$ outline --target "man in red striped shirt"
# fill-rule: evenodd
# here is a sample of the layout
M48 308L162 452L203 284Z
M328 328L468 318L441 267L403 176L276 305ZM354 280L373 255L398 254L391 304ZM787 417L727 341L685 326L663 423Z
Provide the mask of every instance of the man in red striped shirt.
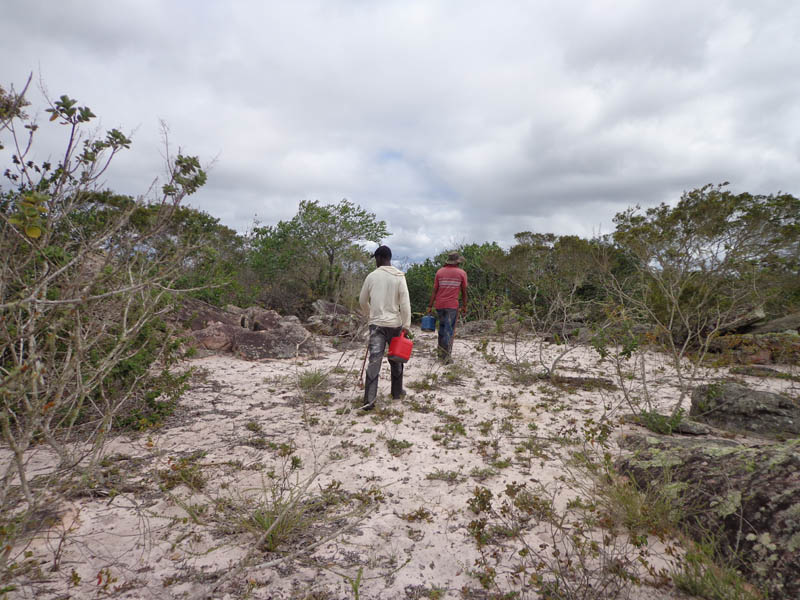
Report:
M466 272L458 266L466 260L459 253L455 252L449 254L444 266L437 271L435 277L433 291L428 308L429 313L436 307L439 323L437 356L446 363L451 363L452 347L459 306L459 294L461 298L461 310L462 316L466 314L467 308L467 293L468 281Z

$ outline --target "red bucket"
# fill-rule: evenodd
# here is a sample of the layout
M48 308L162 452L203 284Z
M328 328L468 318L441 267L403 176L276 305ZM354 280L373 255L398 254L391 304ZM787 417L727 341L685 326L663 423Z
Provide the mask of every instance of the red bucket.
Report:
M411 355L413 344L412 340L406 337L405 331L402 331L400 335L391 339L389 346L388 356L388 360L398 362L404 363L408 361Z

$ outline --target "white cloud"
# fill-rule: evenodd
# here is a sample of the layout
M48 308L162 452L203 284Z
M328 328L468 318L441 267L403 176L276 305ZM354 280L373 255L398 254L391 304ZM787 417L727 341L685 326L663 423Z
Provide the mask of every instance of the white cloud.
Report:
M6 6L0 26L0 53L14 58L4 66L2 84L21 83L30 71L40 74L52 94L67 93L95 109L104 126L135 130L134 146L109 175L109 184L125 193L143 193L163 162L158 120L168 122L172 143L215 163L207 185L190 202L242 231L256 215L265 223L290 218L303 198L335 203L346 197L390 223L392 246L413 258L424 258L459 241L511 243L517 230L586 234L611 229L611 216L630 205L677 200L682 190L728 179L738 191L798 193L800 181L800 40L800 5L792 0L654 3L643 0L484 3L417 0L258 2L64 1L31 0Z

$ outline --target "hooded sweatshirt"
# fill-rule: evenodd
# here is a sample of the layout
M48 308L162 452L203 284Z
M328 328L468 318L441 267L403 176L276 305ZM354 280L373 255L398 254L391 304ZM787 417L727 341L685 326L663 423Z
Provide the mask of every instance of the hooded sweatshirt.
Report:
M369 314L369 324L387 327L399 327L410 328L411 315L409 294L404 273L393 266L382 266L369 273L364 282L358 299L362 310L365 314Z

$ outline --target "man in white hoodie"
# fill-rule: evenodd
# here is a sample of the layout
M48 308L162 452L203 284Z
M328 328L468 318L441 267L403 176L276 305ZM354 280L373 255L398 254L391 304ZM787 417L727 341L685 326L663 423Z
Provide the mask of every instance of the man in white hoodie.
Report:
M410 329L411 314L409 294L404 273L391 265L391 249L382 245L373 253L377 268L366 277L360 293L359 302L363 313L369 315L369 338L368 345L369 361L366 373L364 403L363 410L370 410L374 408L378 385L378 377L385 349L391 339ZM403 363L390 361L391 371L391 393L393 398L397 399L407 395L403 389Z

